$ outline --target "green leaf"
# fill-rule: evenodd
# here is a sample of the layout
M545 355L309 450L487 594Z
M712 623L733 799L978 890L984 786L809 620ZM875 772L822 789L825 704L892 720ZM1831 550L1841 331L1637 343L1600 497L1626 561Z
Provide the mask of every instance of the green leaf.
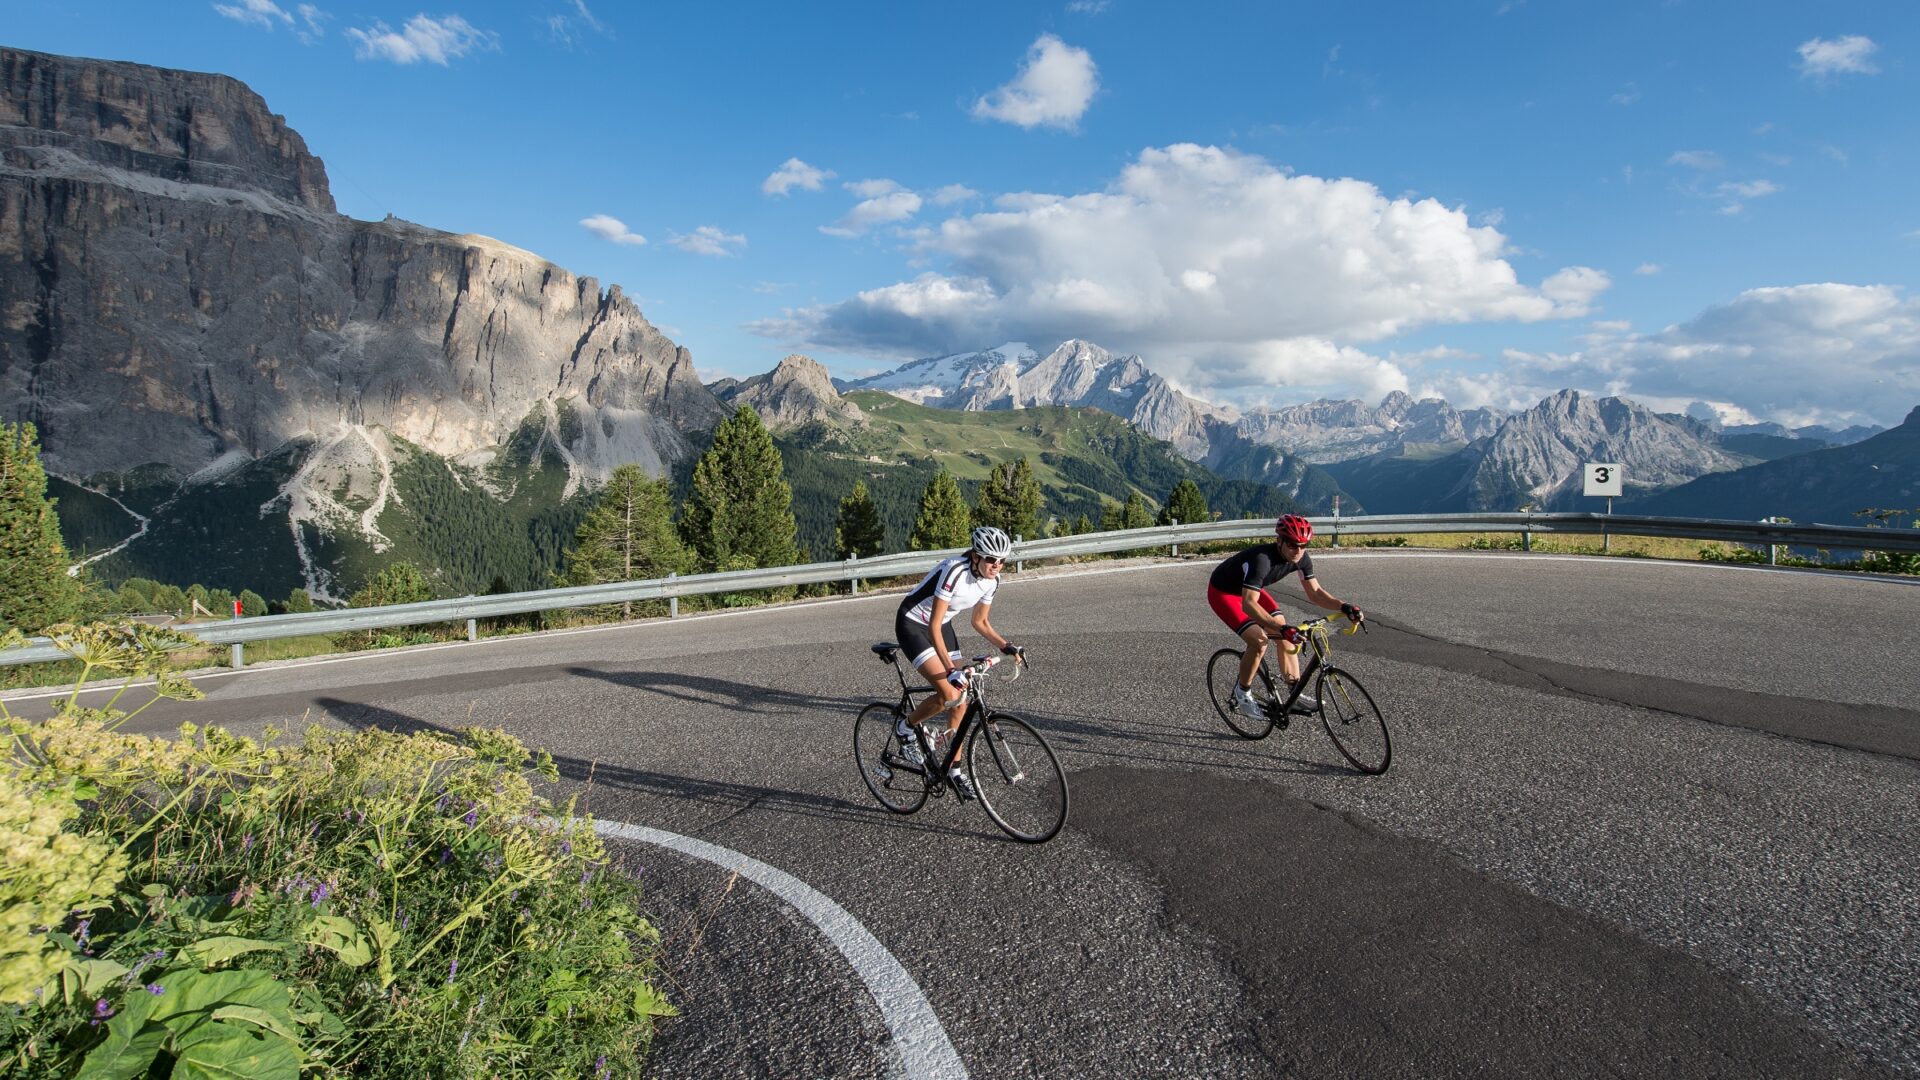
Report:
M643 1015L669 1017L679 1015L678 1010L664 999L651 984L641 983L635 989L633 1003L634 1010Z
M180 958L202 967L213 967L245 953L269 950L284 950L287 946L286 942L223 935L203 939L192 943L181 949Z
M165 885L157 883L151 883L142 887L141 891L141 895L148 897L162 897L168 894L169 890Z
M251 1024L278 1035L297 1044L300 1038L290 1022L291 1017L285 1018L253 1006L232 1005L213 1010L212 1017L215 1021L236 1020Z
M300 1056L295 1044L275 1035L257 1036L250 1029L220 1022L205 1024L188 1037L178 1041L173 1048L176 1060L171 1076L176 1080L299 1080Z
M70 962L62 975L62 986L66 1001L70 1003L78 996L97 996L107 984L126 975L129 969L123 965L107 959L95 958Z
M157 999L141 991L129 996L118 1013L107 1024L107 1040L87 1054L79 1070L74 1075L74 1080L131 1080L144 1076L164 1044L167 1036L166 1028L148 1022L150 1013Z
M200 1022L206 1013L224 1005L248 1005L284 1016L290 1016L291 996L287 987L265 972L257 970L230 970L214 972L171 971L160 980L166 991L161 997L147 999L157 1004L152 1006L152 1018L165 1023L178 1034Z
M300 940L336 953L341 961L350 967L360 967L372 959L372 950L365 937L352 921L341 916L325 915L315 917L302 928Z
M391 925L378 915L370 915L367 920L369 929L378 948L378 957L377 972L380 986L383 990L392 984L394 979L393 966L393 950L399 939L399 933Z

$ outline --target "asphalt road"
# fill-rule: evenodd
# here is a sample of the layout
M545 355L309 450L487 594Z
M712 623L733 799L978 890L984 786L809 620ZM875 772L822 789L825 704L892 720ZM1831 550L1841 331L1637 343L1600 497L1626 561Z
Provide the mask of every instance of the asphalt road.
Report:
M1316 554L1324 585L1367 608L1377 631L1335 641L1344 665L1364 679L1394 726L1395 764L1380 778L1354 774L1315 725L1247 743L1214 717L1201 680L1206 656L1231 640L1200 597L1210 560L1012 576L996 604L995 626L1034 651L1034 674L992 688L995 704L1036 722L1071 772L1074 814L1059 839L1035 848L1008 842L977 807L938 799L912 818L888 816L869 797L850 759L853 711L898 686L866 646L889 634L895 598L884 596L257 670L204 682L210 701L154 710L152 728L189 718L247 730L308 715L347 724L456 729L470 721L502 725L553 751L596 815L702 839L786 872L839 905L897 959L924 994L971 1076L1920 1076L1920 666L1914 663L1920 585L1861 577L1626 560L1377 551ZM900 1075L901 1054L855 967L798 909L749 879L665 847L619 842L621 863L644 878L682 1018L663 1027L651 1062L658 1077Z

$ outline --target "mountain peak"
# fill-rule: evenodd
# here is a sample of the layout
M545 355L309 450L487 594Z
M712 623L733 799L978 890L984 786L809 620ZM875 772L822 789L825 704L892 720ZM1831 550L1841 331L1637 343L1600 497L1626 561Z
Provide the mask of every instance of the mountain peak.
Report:
M770 429L794 428L815 421L864 423L866 417L857 406L844 400L835 389L827 369L812 358L799 354L790 354L782 359L772 372L745 379L724 388L717 382L711 389L730 406L745 405L755 409Z

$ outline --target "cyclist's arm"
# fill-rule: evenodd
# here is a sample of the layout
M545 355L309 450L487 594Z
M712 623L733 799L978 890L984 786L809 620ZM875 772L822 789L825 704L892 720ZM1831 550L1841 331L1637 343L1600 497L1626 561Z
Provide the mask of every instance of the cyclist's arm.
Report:
M993 645L996 650L1003 649L1009 641L991 627L989 620L989 604L979 604L974 607L971 622L975 631Z
M945 624L949 605L947 600L936 595L933 600L928 619L929 635L934 645L934 653L938 663L938 675L943 677L952 673L954 666L945 646L942 629Z
M1319 583L1317 578L1307 578L1302 581L1303 592L1308 600L1321 608L1331 611L1341 611L1344 606L1343 602L1328 593Z

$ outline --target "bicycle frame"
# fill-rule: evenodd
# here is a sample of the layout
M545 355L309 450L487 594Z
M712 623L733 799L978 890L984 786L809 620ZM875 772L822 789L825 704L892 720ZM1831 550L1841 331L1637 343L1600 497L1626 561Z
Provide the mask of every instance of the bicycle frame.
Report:
M1331 659L1331 645L1328 640L1329 624L1334 616L1329 615L1298 625L1314 653L1301 671L1301 676L1284 701L1273 702L1269 706L1275 725L1284 728L1288 726L1292 705L1312 682L1314 677ZM1279 665L1278 655L1285 643L1271 639L1260 663ZM1275 685L1286 685L1283 671L1269 677ZM1344 633L1355 633L1362 624L1354 623Z
M968 737L973 728L984 721L987 711L984 683L986 667L978 667L990 660L997 662L997 657L982 656L973 658L967 666L977 668L957 702L938 711L916 729L921 748L931 766L925 775L931 791L937 793L947 788L947 773L958 761ZM936 765L928 752L932 749L927 725L941 722L954 708L961 707L959 702L964 702L964 712L959 725L952 729L945 755ZM914 696L938 692L931 686L912 687L907 683L903 669L896 657L893 661L902 691L898 707L903 715L910 714L915 706ZM960 653L953 657L965 659Z

